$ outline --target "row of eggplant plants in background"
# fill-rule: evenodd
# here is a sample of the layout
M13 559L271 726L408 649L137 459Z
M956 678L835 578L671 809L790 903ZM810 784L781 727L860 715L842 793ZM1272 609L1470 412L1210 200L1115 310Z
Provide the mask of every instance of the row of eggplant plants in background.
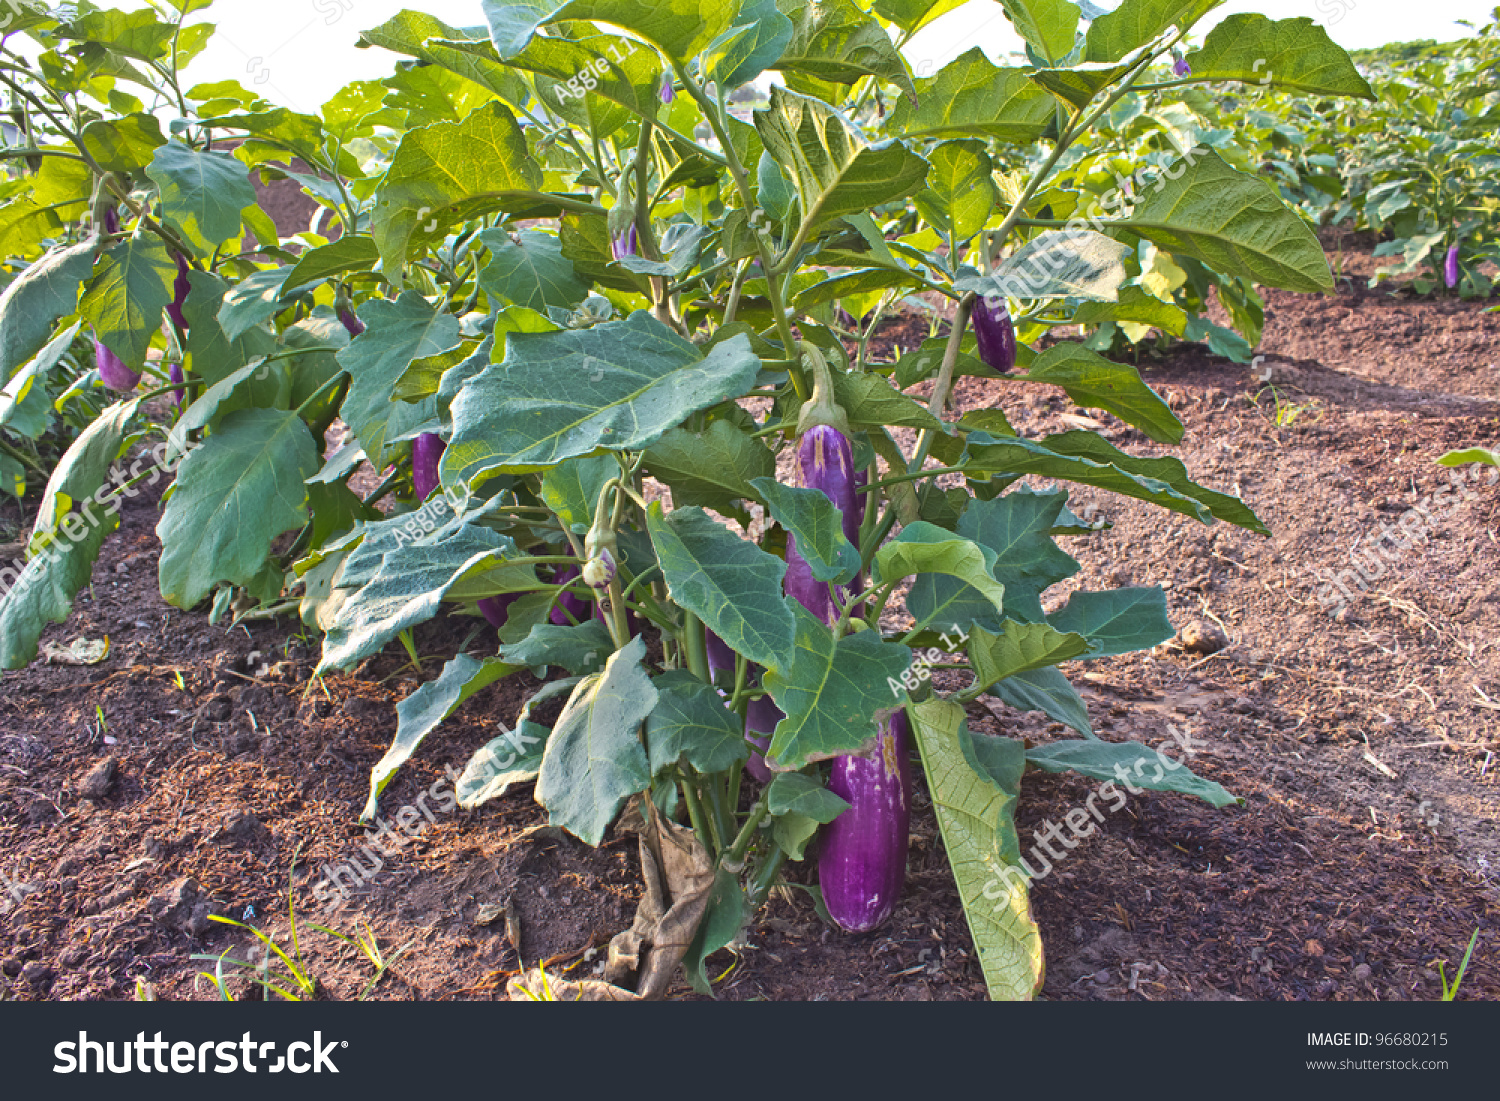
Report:
M115 518L82 513L142 430L160 432L176 474L160 516L160 592L174 606L298 614L325 633L320 670L355 669L441 611L481 616L494 626L400 706L397 738L374 770L365 817L427 734L482 687L527 668L555 674L464 771L458 795L471 808L530 781L551 822L596 845L632 799L656 841L685 817L708 883L682 967L705 990L707 956L732 941L817 832L821 903L843 929L870 930L893 913L904 881L913 750L922 767L991 995L1024 999L1040 988L1044 958L1024 885L1013 815L1026 768L1114 778L1119 766L1222 807L1234 797L1188 770L1135 769L1159 758L1145 745L1100 741L1060 665L1151 647L1173 634L1160 588L1044 595L1080 568L1055 540L1097 532L1067 509L1069 484L1148 501L1191 519L1267 530L1241 501L1196 484L1176 458L1134 456L1087 430L1021 437L998 408L950 410L956 378L1006 375L1116 416L1159 445L1178 442L1183 426L1133 368L1045 335L1063 324L1176 326L1183 312L1154 278L1162 254L1238 285L1328 291L1332 280L1317 240L1271 188L1211 149L1173 149L1170 119L1127 106L1165 91L1264 79L1326 96L1368 94L1346 56L1308 21L1231 15L1184 55L1185 36L1214 0L1127 0L1112 14L1060 0L1004 0L1028 61L1000 68L975 51L916 81L899 48L953 2L578 0L548 8L488 0L482 27L456 28L409 10L360 38L406 58L389 79L349 85L314 117L271 105L229 81L181 88L179 69L209 36L184 0L167 16L24 3L4 34L0 72L25 131L0 216L5 255L37 255L0 297L5 377L38 376L97 347L97 380L127 392L90 424L50 476L22 575L0 604L0 663L28 663L46 622L64 620ZM969 732L963 706L985 694L1067 725L1078 737L1034 743ZM295 178L324 208L312 229L283 241L255 201L249 173ZM869 355L871 333L885 310L942 301L931 338L890 364ZM728 108L729 96L774 69L782 80L746 119ZM1104 156L1110 119L1155 170ZM348 482L372 466L384 480L361 498ZM549 698L564 701L550 728L533 718ZM5 43L28 35L31 61ZM327 445L336 418L350 438Z

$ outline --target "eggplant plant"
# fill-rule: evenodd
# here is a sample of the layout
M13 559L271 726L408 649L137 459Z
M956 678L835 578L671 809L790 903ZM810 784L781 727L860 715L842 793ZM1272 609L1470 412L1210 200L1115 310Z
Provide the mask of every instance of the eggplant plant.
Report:
M460 805L474 808L528 782L552 823L596 846L625 812L657 842L685 820L702 892L685 908L702 916L680 962L694 987L709 989L705 960L738 937L789 866L816 853L821 903L841 928L874 929L900 906L916 763L930 795L991 995L1027 999L1041 986L1044 956L1025 888L1014 814L1026 770L1075 771L1230 804L1234 796L1185 767L1153 770L1154 749L1100 740L1061 666L1152 647L1174 634L1160 587L1047 595L1080 568L1057 541L1099 533L1067 508L1071 485L1146 501L1197 521L1268 530L1241 501L1193 482L1178 459L1134 454L1089 431L1020 435L999 408L950 409L958 377L1009 378L1118 418L1120 442L1177 443L1184 427L1137 372L1051 330L1160 316L1142 259L1159 249L1240 282L1316 292L1332 288L1326 259L1309 229L1271 187L1212 150L1154 146L1155 181L1095 213L1066 173L1109 115L1141 96L1263 80L1328 96L1365 94L1348 57L1309 21L1232 15L1170 69L1193 24L1217 4L1126 0L1114 14L1060 0L1003 2L1028 48L1027 64L1000 68L975 49L919 81L900 51L946 1L579 0L552 6L484 0L473 28L406 10L359 39L406 62L385 80L350 86L312 116L273 106L229 81L181 89L178 66L208 35L175 16L32 6L16 28L45 52L34 70L6 52L0 83L55 132L56 147L23 146L44 168L15 178L0 216L6 254L48 249L0 299L5 329L30 312L6 371L54 328L82 320L133 372L166 355L181 376L110 406L54 473L32 543L67 545L27 563L37 582L0 603L0 663L16 668L86 580L99 542L61 540L60 517L103 479L152 395L180 382L188 401L165 428L182 459L161 518L161 593L171 603L297 613L324 633L319 671L356 669L436 614L476 615L494 626L399 706L396 738L372 772L366 816L429 733L482 687L529 668L548 677L498 740L477 749L456 785ZM309 230L283 240L255 204L249 173L295 179L324 209ZM984 696L1063 724L1077 736L1034 744L969 731L964 708ZM881 319L937 301L930 339L887 362L870 352ZM56 213L65 200L115 210L120 232L104 239ZM158 110L118 113L128 81L150 87ZM731 108L732 94L775 73L762 107ZM184 326L166 313L185 263ZM372 466L382 480L361 498L349 479ZM532 717L553 696L565 702L550 727Z

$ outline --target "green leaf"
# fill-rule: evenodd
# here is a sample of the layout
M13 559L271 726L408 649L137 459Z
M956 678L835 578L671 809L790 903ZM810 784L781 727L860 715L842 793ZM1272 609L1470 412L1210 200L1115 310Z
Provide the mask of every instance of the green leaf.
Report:
M805 847L818 831L819 824L815 819L795 812L789 812L773 819L773 839L792 861L801 861L804 857Z
M749 917L748 901L736 875L721 867L716 872L705 913L682 961L685 976L695 991L701 994L711 994L711 985L703 964L710 955L733 942Z
M1107 360L1077 343L1068 342L1053 345L1042 352L1019 378L1025 381L1044 382L1062 386L1070 399L1079 407L1103 409L1136 427L1157 442L1175 444L1182 439L1184 428L1166 403L1143 381L1135 367Z
M1016 298L1079 298L1114 301L1127 275L1123 260L1133 251L1129 246L1093 231L1048 231L1026 243L1004 260L988 276L968 276L955 281L955 289L984 295L992 293Z
M868 75L893 83L915 100L916 92L904 60L884 28L850 0L828 0L815 4L804 3L799 0L782 0L778 7L793 20L793 33L775 67L781 72L805 73L820 80L849 85Z
M933 227L960 242L979 233L990 216L997 198L993 177L994 166L982 142L973 139L940 143L927 153L931 167L928 177L928 190L917 193L914 200L918 210Z
M795 539L797 552L807 563L813 578L817 581L842 585L848 584L859 571L861 560L859 553L843 533L843 513L821 489L788 487L772 477L759 477L752 484L766 502L768 511Z
M637 255L626 255L619 260L621 266L634 273L672 278L679 278L698 265L704 241L713 235L713 230L708 227L682 222L677 222L668 226L662 234L659 243L660 250L668 259L653 261Z
M1091 102L1096 95L1122 75L1124 68L1113 64L1088 65L1084 64L1073 68L1051 69L1039 69L1030 74L1031 79L1071 107L1081 109Z
M112 119L94 119L79 132L83 145L103 170L127 174L134 173L151 163L155 150L165 142L160 123L154 115L135 113Z
M191 609L221 582L247 586L263 568L276 537L305 523L307 491L304 482L322 465L310 431L293 412L268 409L243 409L229 415L178 467L175 489L155 530L163 546L158 570L162 597L178 608Z
M896 25L909 36L926 24L961 6L967 0L875 0L871 6L873 11Z
M856 270L833 275L798 292L792 301L798 309L807 310L821 303L895 287L925 288L929 285L923 277L914 271L880 267Z
M733 19L733 25L714 40L704 51L702 62L705 80L713 82L730 91L756 78L762 71L773 66L780 59L792 37L793 25L790 19L778 10L773 0L744 0Z
M554 693L549 689L571 689L577 677L549 683L528 702L514 731L508 731L486 743L470 760L454 785L458 804L465 809L473 809L504 794L515 784L535 780L539 773L550 731L547 727L524 718L533 704Z
M590 20L608 23L632 31L661 48L680 62L690 60L729 26L736 6L709 0L541 0L484 0L483 7L491 32L491 38L502 59L509 59L522 51L540 26L564 20Z
M612 455L605 454L600 456L575 458L548 469L541 482L540 495L542 501L561 522L577 534L585 534L592 524L597 503L605 483L620 474L619 464Z
M562 256L560 240L556 236L535 230L520 230L515 241L507 231L495 229L480 232L479 238L490 251L491 258L479 274L479 285L492 300L529 308L545 313L548 306L572 310L588 296L588 285L577 277L572 264Z
M242 211L257 202L247 166L228 154L198 151L175 139L158 147L145 173L158 187L166 222L183 231L193 241L216 246L240 233Z
M542 168L529 153L525 138L510 109L495 101L472 112L459 123L438 123L406 132L395 154L377 197L370 230L382 257L386 276L394 281L416 243L436 241L445 227L488 210L510 207L522 209L533 205L542 181Z
M185 410L169 436L172 452L178 452L189 433L211 425L238 409L255 408L289 408L291 381L284 361L266 362L258 359L233 372L222 380L206 388L202 395Z
M546 748L536 786L536 800L549 811L549 824L563 827L588 844L597 846L626 799L650 786L651 777L646 751L639 737L639 728L658 703L658 693L641 663L646 655L645 642L638 636L610 657L603 672L584 678L574 690L557 721Z
M821 824L830 823L851 806L848 802L829 790L816 778L797 772L782 772L774 777L767 790L767 808L772 815L799 814Z
M898 391L884 375L872 373L834 371L835 396L839 406L845 413L851 428L880 430L890 426L895 426L946 431L946 426L923 405ZM802 403L788 400L787 409L789 419L795 419Z
M1075 632L1089 639L1091 648L1086 657L1095 658L1148 649L1176 634L1168 618L1164 591L1157 586L1148 588L1126 588L1096 592L1074 592L1064 607L1048 616L1048 621L1058 630Z
M1437 460L1440 465L1447 467L1454 467L1478 463L1500 466L1500 451L1475 447L1473 448L1452 450L1444 454Z
M1371 87L1355 68L1347 53L1330 39L1325 29L1306 17L1272 21L1262 14L1231 14L1209 32L1202 49L1187 55L1194 81L1232 80L1291 89L1314 94L1350 95L1372 100L1377 98Z
M28 267L0 293L0 379L7 380L47 342L55 321L74 312L77 307L79 286L93 271L95 240L89 240L63 249L52 249Z
M439 677L423 684L397 705L398 729L392 744L371 772L369 797L359 820L369 822L376 814L378 798L400 767L408 760L428 734L449 717L464 701L489 684L515 671L519 668L496 659L481 661L460 652L445 664Z
M301 255L286 279L285 285L289 287L302 287L350 271L370 271L380 259L380 253L372 238L352 233L326 245L311 249Z
M611 450L645 449L692 413L750 391L759 370L759 361L750 351L748 339L738 336L715 346L707 355L642 310L625 319L584 329L537 334L514 334L507 339L504 359L475 376L453 402L454 437L443 459L444 482L462 480L474 485L495 474L529 472L603 448Z
M431 619L454 587L462 580L499 567L518 553L512 540L479 524L451 523L424 537L419 526L413 536L401 539L398 527L393 548L386 539L366 540L348 556L334 586L354 590L339 609L336 622L327 629L319 671L346 667L373 655L403 631Z
M100 503L114 491L103 492L111 466L118 459L125 444L127 426L137 407L134 400L108 406L73 442L51 474L34 524L27 563L16 577L12 568L0 570L4 584L0 602L0 668L22 668L36 656L38 640L46 624L66 622L74 596L91 578L93 566L105 538L119 526L118 509Z
M912 575L942 574L954 577L981 594L989 601L995 614L1004 611L1005 587L994 579L992 572L996 561L994 552L971 540L924 521L905 526L898 536L881 547L874 557L875 580L884 584ZM931 622L924 617L919 623Z
M889 125L892 133L916 136L947 134L963 137L993 138L1005 143L1026 144L1042 136L1054 124L1056 105L1052 96L1030 80L1026 70L1015 68L997 68L977 46L948 64L929 80L918 82L919 107L904 98L895 107Z
M1217 783L1200 778L1184 765L1170 756L1136 743L1113 743L1097 740L1053 742L1033 747L1026 752L1027 763L1048 772L1076 771L1093 779L1118 781L1128 787L1175 792L1195 796L1217 808L1244 803Z
M968 645L968 652L975 674L972 690L975 694L1010 676L1052 666L1087 653L1090 643L1082 635L1062 632L1045 623L1022 623L1006 619L999 634L993 634L977 624Z
M1117 302L1087 301L1081 304L1073 316L1073 322L1077 324L1102 324L1108 322L1131 322L1155 327L1174 336L1183 336L1188 320L1186 313L1178 306L1155 297L1139 286L1124 286L1119 289L1119 298Z
M1080 564L1058 546L1051 534L1066 501L1067 492L1038 493L1022 487L988 501L973 501L958 524L958 532L995 553L994 576L1005 586L1008 616L1035 623L1043 618L1039 594L1052 585L1078 572Z
M1046 667L1014 675L999 682L989 691L1007 704L1021 712L1041 711L1053 720L1064 724L1089 737L1094 737L1086 705L1063 673L1055 667Z
M380 27L361 32L359 46L373 45L414 57L430 66L437 66L511 102L521 102L528 93L515 72L507 68L492 51L488 55L466 48L472 43L489 44L482 29L456 29L425 13L404 9ZM397 79L417 73L436 71L424 67L399 73ZM462 117L468 110L459 110L455 117Z
M1068 0L998 0L1007 17L1017 32L1047 63L1055 65L1073 51L1080 12L1078 6Z
M666 514L660 502L652 502L647 515L648 529L673 601L699 617L724 642L751 661L772 668L785 667L793 662L796 626L781 589L786 563L729 531L697 507L685 507Z
M513 666L535 668L545 666L559 667L572 674L596 673L602 669L606 658L613 650L613 643L603 622L593 617L580 624L559 626L548 622L540 623L533 627L527 637L518 643L500 647L499 656Z
M352 377L340 414L356 434L373 464L382 469L388 443L431 419L437 410L431 400L416 404L391 401L391 392L412 361L451 350L460 344L459 321L454 315L436 310L414 291L405 291L395 302L370 298L356 312L368 328L337 355L338 364Z
M928 170L927 162L898 141L870 144L853 124L823 102L773 86L768 108L754 112L755 125L768 151L793 180L799 194L804 222L814 226L840 215L866 211L883 203L909 195L921 187Z
M715 689L685 670L675 670L658 676L654 682L659 694L656 706L646 721L646 737L652 775L656 776L683 760L704 775L722 772L735 767L748 758L749 748L742 721Z
M64 329L15 374L0 392L0 426L28 438L37 439L46 429L50 421L51 405L46 384L49 372L60 362L81 327L80 321Z
M887 681L899 678L911 664L910 648L883 640L875 630L860 631L835 640L830 629L799 604L791 602L796 621L796 660L767 669L763 682L784 715L774 733L767 757L775 758L777 770L800 769L809 762L855 752L876 738L876 718L904 702L894 697Z
M1195 151L1163 172L1149 194L1145 194L1128 218L1108 223L1145 237L1164 250L1197 258L1221 273L1243 276L1265 285L1302 292L1331 291L1333 281L1323 249L1307 224L1284 204L1271 184L1233 169L1212 150L1195 157Z
M230 285L215 275L193 269L189 271L190 291L184 307L184 314L190 326L186 348L187 367L210 384L220 382L258 356L270 355L277 350L275 338L261 326L252 327L232 341L225 336L217 318Z
M284 308L283 295L288 288L287 279L292 269L282 266L253 272L228 289L222 297L216 320L226 339L235 340L272 320Z
M1092 432L1076 431L1043 438L1040 442L1013 436L997 440L979 431L969 434L969 449L973 472L990 471L1035 474L1098 487L1153 503L1209 523L1212 516L1263 535L1270 532L1240 500L1191 483L1180 460L1171 457L1139 458L1125 454Z
M672 488L675 507L697 505L731 515L738 509L740 500L755 495L754 484L764 477L774 475L776 464L775 456L766 445L727 418L714 419L701 433L681 427L671 429L646 451L644 465L650 474Z
M124 241L107 252L78 304L79 314L92 325L99 339L133 370L139 370L145 362L147 349L161 322L164 309L172 300L171 285L177 273L175 262L161 241L153 234L141 234Z
M1106 12L1094 18L1087 32L1085 59L1090 62L1116 62L1151 42L1171 26L1185 32L1207 13L1222 4L1223 0L1124 0L1112 11Z
M961 706L948 700L932 699L913 707L913 727L948 859L952 867L990 997L995 1000L1030 1000L1042 986L1044 968L1041 935L1031 916L1024 875L1019 871L1020 847L1014 820L1020 782L1004 788L978 761ZM1004 740L1014 754L1023 751L1019 743Z

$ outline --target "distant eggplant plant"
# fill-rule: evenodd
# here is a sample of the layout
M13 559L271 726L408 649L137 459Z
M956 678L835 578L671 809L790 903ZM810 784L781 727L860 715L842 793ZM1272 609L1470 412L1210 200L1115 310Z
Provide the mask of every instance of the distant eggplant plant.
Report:
M1043 980L1043 951L1024 887L991 892L1021 860L1014 813L1027 767L1107 777L1158 756L1143 744L1102 742L1060 665L1148 648L1173 635L1161 588L1079 591L1048 612L1042 595L1080 569L1055 540L1097 532L1067 509L1068 483L1151 502L1190 519L1267 530L1241 501L1195 484L1177 459L1134 457L1090 431L1018 436L999 408L949 414L956 379L1005 375L1115 416L1158 444L1180 441L1183 426L1135 370L1077 343L1038 340L1063 325L1180 325L1155 281L1164 254L1229 284L1326 292L1332 280L1316 238L1270 187L1216 153L1150 139L1155 184L1113 195L1091 145L1144 97L1266 78L1243 59L1270 58L1271 82L1330 96L1366 93L1345 54L1307 21L1231 15L1170 70L1191 23L1216 5L1133 0L1090 20L1068 0L1021 20L1029 64L997 68L976 49L918 81L898 49L949 3L672 0L553 6L486 0L487 32L406 10L360 38L410 60L385 80L346 88L314 117L276 108L228 81L182 90L176 74L209 33L144 10L125 17L31 4L17 27L52 59L38 69L0 67L0 82L56 133L0 206L1 252L33 260L0 299L10 373L66 324L88 324L131 372L180 363L181 374L111 405L61 462L40 509L30 585L0 602L0 660L10 669L32 660L44 622L64 618L103 541L62 539L60 517L101 484L154 394L187 389L169 439L186 450L159 525L161 594L176 606L297 613L324 633L320 672L358 668L443 609L493 624L401 705L395 740L373 771L366 815L430 732L482 687L525 669L550 672L501 738L479 748L456 784L459 803L473 808L529 782L552 823L595 846L625 812L675 912L697 915L695 936L642 967L640 992L655 997L676 965L707 991L706 959L737 939L792 862L815 854L826 913L848 931L874 929L900 907L917 754L992 996L1030 998ZM280 239L256 203L250 173L297 179L341 232ZM968 731L964 707L984 696L1063 724L1079 736L1037 745ZM931 340L882 363L869 338L883 317L920 294L943 303ZM141 74L173 124L105 95L92 78L101 56ZM70 204L118 210L119 240L101 241L61 217ZM1182 767L1144 785L1230 804L1234 796ZM748 118L729 109L732 95L772 69L784 80ZM656 862L669 842L695 870L675 879ZM534 717L551 697L564 701L550 727ZM350 479L373 468L377 488L356 495ZM1167 117L1129 125L1166 135Z

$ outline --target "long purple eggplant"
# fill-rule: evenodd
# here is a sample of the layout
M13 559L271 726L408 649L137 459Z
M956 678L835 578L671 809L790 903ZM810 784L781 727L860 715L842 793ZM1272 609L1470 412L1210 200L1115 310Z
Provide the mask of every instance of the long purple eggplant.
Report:
M510 606L518 599L520 593L508 593L479 600L477 604L478 609L490 624L498 630L506 623Z
M425 501L440 484L439 465L447 445L436 433L421 433L413 443L412 459L413 483L418 501Z
M1016 360L1016 338L1013 323L1004 301L992 306L987 298L979 298L973 303L972 322L980 360L988 366L1001 373L1008 373L1014 368Z
M876 728L876 747L870 754L842 756L833 760L830 788L851 806L833 822L824 835L819 862L820 883L829 915L845 931L860 932L875 928L891 914L905 881L909 822L909 733L902 713ZM857 545L862 513L857 477L844 416L834 401L832 375L820 352L803 345L814 379L813 394L799 418L798 468L802 486L821 490L841 511L844 534ZM826 622L836 620L836 609L827 584L816 580L789 536L785 591Z
M1454 244L1448 251L1445 258L1444 271L1445 281L1447 288L1452 289L1457 287L1459 279L1459 268L1458 264L1459 250L1459 244Z
M104 385L110 389L123 392L133 391L139 383L141 372L130 370L120 358L95 336L94 341L95 361L99 376Z
M185 378L181 364L173 363L168 366L169 379L174 383L183 383ZM173 390L174 403L180 408L186 400L186 389L182 385Z
M866 932L879 926L891 915L904 885L910 818L910 729L904 709L882 722L876 746L869 754L838 757L833 762L828 788L851 805L825 828L819 863L819 877L825 905L834 921L847 932Z
M188 260L180 253L176 253L175 258L178 271L173 283L174 296L172 301L167 307L167 313L179 331L185 331L189 328L184 312L185 301L191 289Z

